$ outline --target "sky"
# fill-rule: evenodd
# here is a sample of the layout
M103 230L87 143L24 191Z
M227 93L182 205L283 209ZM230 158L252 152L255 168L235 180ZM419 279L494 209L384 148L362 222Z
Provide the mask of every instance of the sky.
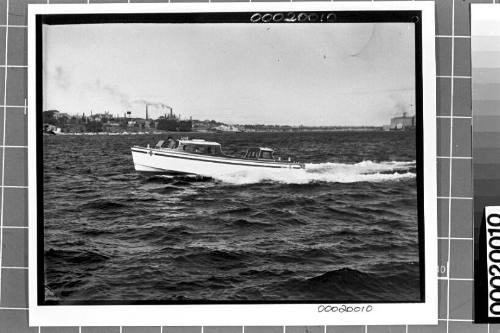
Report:
M167 112L165 105L172 107L174 113L200 120L211 119L232 124L265 124L319 126L378 126L390 123L390 118L405 111L414 115L415 89L414 25L405 23L261 24L157 24L100 24L44 26L43 74L44 80L44 110L55 109L69 114L100 113L106 111L120 115L129 110L134 117L145 117L145 102L150 103L149 114L155 118Z

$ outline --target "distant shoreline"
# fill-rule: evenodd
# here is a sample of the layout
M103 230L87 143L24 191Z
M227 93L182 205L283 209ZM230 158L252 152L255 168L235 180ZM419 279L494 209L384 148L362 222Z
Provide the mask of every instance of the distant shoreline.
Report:
M152 135L193 134L222 134L227 133L238 134L261 133L285 133L289 134L300 133L314 133L337 132L409 132L415 130L413 129L395 130L373 129L374 128L366 129L359 128L361 129L332 129L310 130L286 131L274 131L270 130L264 131L251 131L235 132L228 131L224 132L208 131L199 131L179 132L175 131L167 132L169 131L161 132L120 132L116 133L110 132L65 132L50 134L52 133L43 133L47 136L113 136L136 135Z

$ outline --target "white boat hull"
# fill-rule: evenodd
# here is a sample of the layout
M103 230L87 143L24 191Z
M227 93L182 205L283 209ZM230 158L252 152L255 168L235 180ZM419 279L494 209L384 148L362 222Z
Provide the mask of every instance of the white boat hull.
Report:
M181 152L169 149L159 149L139 147L132 147L132 154L135 170L143 172L171 172L191 174L195 174L210 177L220 175L229 174L253 170L272 169L299 169L303 168L302 164L274 161L250 160L230 157L201 155Z

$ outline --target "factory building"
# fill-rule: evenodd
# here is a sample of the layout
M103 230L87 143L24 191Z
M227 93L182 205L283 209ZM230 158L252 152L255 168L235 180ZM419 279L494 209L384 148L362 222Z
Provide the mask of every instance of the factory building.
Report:
M401 130L413 128L415 127L415 116L407 116L407 113L403 113L403 115L398 117L391 118L390 129L393 130Z

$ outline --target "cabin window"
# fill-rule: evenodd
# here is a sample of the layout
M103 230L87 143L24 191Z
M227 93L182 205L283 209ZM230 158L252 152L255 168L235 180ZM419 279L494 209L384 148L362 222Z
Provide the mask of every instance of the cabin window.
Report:
M272 152L270 151L261 151L260 158L265 159L273 159Z
M203 153L205 147L201 146L193 145L191 146L189 147L191 147L191 151L189 152L198 153Z
M199 145L194 145L190 144L188 145L184 145L183 148L184 151L191 153L203 154L208 155L219 155L221 154L221 150L219 146Z
M199 150L198 146L192 145L184 145L183 148L184 151L191 153L195 153L199 152Z
M220 146L208 146L207 149L206 153L210 155L221 155L221 151Z

